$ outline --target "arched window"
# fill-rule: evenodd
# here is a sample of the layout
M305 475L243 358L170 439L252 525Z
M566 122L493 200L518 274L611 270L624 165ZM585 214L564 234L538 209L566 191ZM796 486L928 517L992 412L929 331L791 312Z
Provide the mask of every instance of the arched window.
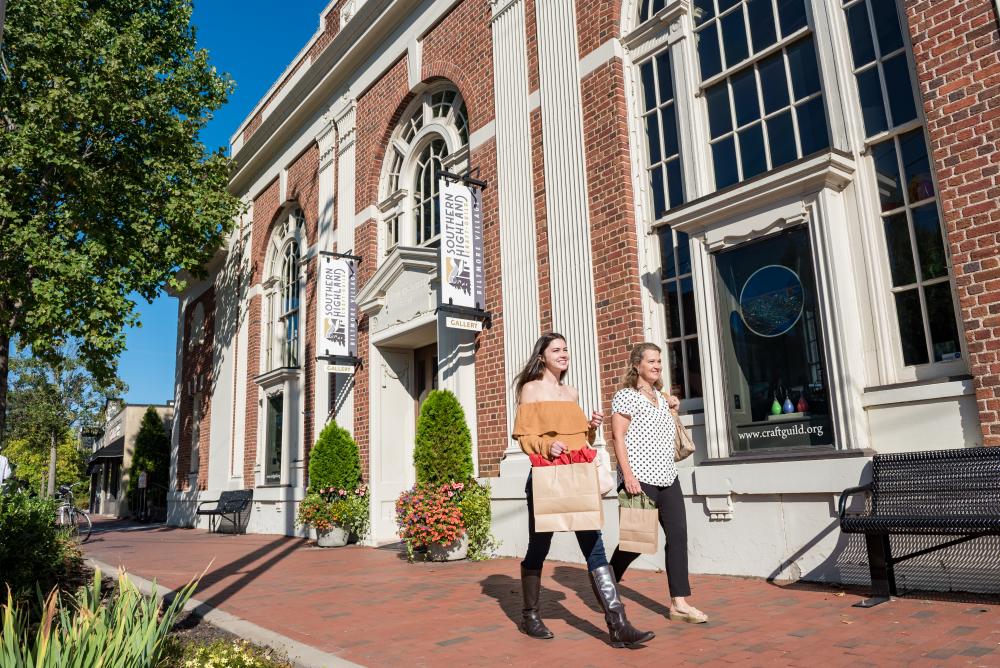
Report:
M463 171L467 165L469 136L466 108L460 94L451 86L436 86L418 94L393 134L385 157L379 205L383 215L380 245L386 255L398 245L436 247L440 236L440 221L438 207L438 170Z
M295 367L299 366L300 332L300 239L304 218L301 210L295 209L273 231L271 243L271 257L269 277L266 283L268 289L269 319L267 370L282 367Z

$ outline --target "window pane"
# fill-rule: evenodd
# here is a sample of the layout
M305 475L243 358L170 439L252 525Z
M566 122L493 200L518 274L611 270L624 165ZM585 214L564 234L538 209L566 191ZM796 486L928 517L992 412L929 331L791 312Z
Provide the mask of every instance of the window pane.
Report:
M891 0L871 0L871 6L875 24L875 30L878 40L880 52L883 56L903 46L902 36L896 10L895 2Z
M806 18L804 0L777 0L777 8L782 34L783 36L787 36L799 29L806 26Z
M899 54L883 63L887 93L894 127L916 118L916 111L913 98L913 90L910 79L909 66L904 53Z
M702 80L706 80L719 73L722 68L716 24L713 24L697 33L697 37L699 60Z
M706 90L706 100L708 111L710 130L712 139L730 131L732 127L729 93L727 83L723 81Z
M659 218L667 211L666 192L664 188L664 171L662 165L650 170L650 182L653 199L654 217Z
M689 238L687 234L682 232L676 232L676 238L678 261L678 271L680 275L683 275L691 273L690 251Z
M797 156L794 132L791 111L785 111L767 121L768 141L773 168L795 160Z
M693 282L691 278L686 278L681 281L681 298L684 321L684 335L690 335L697 332L697 326L695 310Z
M793 91L796 101L819 91L820 87L819 74L812 39L808 38L795 43L787 49Z
M265 454L265 483L275 484L280 482L282 451L283 400L281 394L268 398L267 425L267 442Z
M758 100L756 80L754 70L752 67L732 77L731 81L733 94L733 101L735 109L737 126L742 126L760 118L760 109Z
M822 97L817 97L801 105L796 109L796 113L800 135L802 151L802 155L808 155L812 153L829 147L829 143Z
M721 25L726 64L727 68L732 67L746 59L749 55L747 44L746 28L742 10L737 10L722 18Z
M688 368L687 383L686 382L689 397L701 397L703 393L700 364L699 345L697 339L692 338L685 341Z
M740 154L744 180L756 175L764 172L767 168L762 125L757 124L738 132L740 145Z
M654 165L662 160L658 121L658 114L654 112L646 117L646 132L649 160L649 164Z
M880 82L877 68L871 68L857 75L857 81L864 122L866 136L871 136L887 129L886 117Z
M854 65L855 68L859 68L875 60L875 54L870 25L866 8L864 1L847 9L846 14Z
M713 17L714 17L714 4L713 0L693 0L693 12L696 25L700 25L705 21Z
M954 310L953 299L950 282L942 282L925 288L925 298L927 306L934 358L934 362L953 360L961 357L960 344Z
M911 284L916 281L909 230L905 213L900 213L887 217L884 221L884 226L889 263L893 286L901 286Z
M670 280L664 285L666 328L668 338L680 337L682 333L681 329L679 295L678 292L678 284L676 280Z
M780 52L761 61L758 66L761 82L765 113L771 113L789 105L788 90L783 56Z
M669 157L678 154L677 129L677 123L674 105L669 105L661 110L665 157Z
M688 397L684 381L683 368L683 341L677 341L667 345L670 386L670 393L680 399L684 399Z
M872 146L871 150L875 171L876 179L882 211L894 209L902 205L903 201L901 190L900 178L894 141L891 139Z
M895 298L901 345L905 365L911 365L924 364L928 362L926 340L924 331L919 299L918 290L914 289L896 293Z
M682 176L681 175L681 165L680 160L673 160L667 164L667 184L669 199L669 204L672 208L684 203Z
M656 106L656 98L655 79L653 61L649 60L641 64L640 67L645 103L645 110L648 111L652 109Z
M775 25L771 0L748 0L748 14L753 48L755 52L759 52L777 41Z
M676 266L674 258L674 252L673 235L672 230L668 227L661 227L658 232L660 244L662 271L663 279L672 278L676 276Z
M931 203L912 210L914 232L920 263L921 280L927 280L944 276L948 274L948 267L936 203Z
M934 188L931 176L927 152L922 128L918 128L899 137L901 155L907 186L907 193L910 203L925 199L934 195Z
M733 184L739 180L736 164L736 158L734 140L731 136L712 145L713 160L716 188L721 189Z
M660 103L672 100L674 96L673 92L672 73L669 54L669 50L665 50L656 56L656 66L659 88L659 99Z
M740 2L740 0L718 0L719 9L720 13L723 12L732 7Z

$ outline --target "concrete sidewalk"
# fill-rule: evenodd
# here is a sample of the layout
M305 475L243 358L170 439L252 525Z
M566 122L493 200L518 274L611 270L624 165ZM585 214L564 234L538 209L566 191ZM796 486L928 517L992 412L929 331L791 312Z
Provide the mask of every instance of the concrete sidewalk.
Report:
M645 649L615 651L605 643L606 630L583 567L555 562L547 566L542 592L543 616L557 638L548 642L529 639L516 630L521 608L517 560L502 559L479 563L409 564L399 550L358 547L319 549L300 539L258 535L234 536L162 527L102 523L84 549L90 557L170 588L177 588L208 567L195 596L204 606L335 656L365 666L413 665L418 666L659 666L669 663L762 666L968 665L1000 667L1000 607L986 603L931 601L908 597L866 611L850 607L864 594L806 585L777 586L763 581L719 576L693 576L693 602L712 616L710 624L698 626L669 621L665 616L665 575L635 570L627 575L621 589L633 624L658 635Z

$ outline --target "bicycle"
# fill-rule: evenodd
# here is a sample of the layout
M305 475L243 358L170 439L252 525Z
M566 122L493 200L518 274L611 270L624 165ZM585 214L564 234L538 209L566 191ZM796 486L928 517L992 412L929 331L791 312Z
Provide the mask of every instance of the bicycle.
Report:
M62 501L57 510L56 525L67 528L74 539L81 543L85 542L90 538L92 530L92 523L89 514L75 507L74 496L72 490L73 486L61 485L58 491Z

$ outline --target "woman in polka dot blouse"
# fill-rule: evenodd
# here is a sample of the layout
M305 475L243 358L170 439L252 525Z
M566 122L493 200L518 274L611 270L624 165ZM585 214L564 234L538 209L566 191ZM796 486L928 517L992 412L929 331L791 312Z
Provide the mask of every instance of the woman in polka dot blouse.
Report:
M621 389L615 394L612 404L612 426L615 453L619 464L619 490L623 487L630 494L644 493L656 503L660 522L666 536L665 557L671 603L669 618L694 623L705 623L708 619L705 614L688 603L685 598L691 594L688 571L686 516L674 458L676 429L672 411L678 403L676 397L667 397L662 392L662 365L660 348L653 343L643 343L634 347L630 353L628 370L624 376ZM611 565L617 581L621 580L627 568L639 555L617 548L612 556Z

